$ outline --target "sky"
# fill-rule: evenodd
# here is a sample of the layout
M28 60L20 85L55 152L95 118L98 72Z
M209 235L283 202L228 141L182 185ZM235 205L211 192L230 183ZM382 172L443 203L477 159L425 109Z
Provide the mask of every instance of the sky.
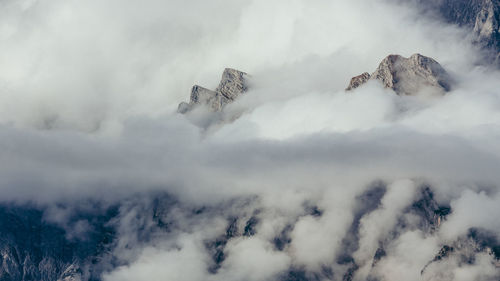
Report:
M291 269L301 270L320 280L341 280L349 266L336 262L345 249L345 238L352 235L352 223L358 221L357 248L350 253L359 268L353 280L366 280L368 276L382 280L492 280L500 274L487 253L477 254L474 264L463 263L457 255L423 269L444 245L463 240L472 228L481 229L499 239L500 223L491 215L500 212L500 143L500 72L484 60L469 31L439 22L405 1L374 0L206 1L198 0L92 1L0 0L0 202L35 203L47 207L47 220L67 226L68 237L85 236L86 222L69 222L67 212L82 201L123 202L116 223L119 243L114 252L125 264L104 273L103 280L277 280ZM344 92L351 78L364 72L373 72L383 58L390 54L409 56L416 53L435 58L456 80L450 92L443 96L398 96L374 80L348 94ZM250 90L216 116L202 111L186 115L175 113L179 102L188 100L191 87L196 84L215 89L226 66L250 73ZM430 233L418 228L418 219L407 210L420 195L422 186L430 186L438 203L451 206L452 212L437 231ZM225 233L229 217L238 217L240 235L229 240L224 250L226 258L215 273L208 270L213 261L205 243ZM147 214L158 191L176 199L176 203L166 202L165 217L176 222L174 231L166 234L155 228ZM361 212L360 197L380 182L385 189L374 209ZM255 236L241 235L247 219L258 217ZM279 250L273 242L286 229L291 242ZM381 244L388 255L372 267L373 256ZM307 212L313 205L322 211L320 217ZM142 242L139 233L145 229L153 234ZM196 217L191 210L204 207L207 211ZM53 204L61 202L69 207L58 209ZM410 227L401 229L401 220Z

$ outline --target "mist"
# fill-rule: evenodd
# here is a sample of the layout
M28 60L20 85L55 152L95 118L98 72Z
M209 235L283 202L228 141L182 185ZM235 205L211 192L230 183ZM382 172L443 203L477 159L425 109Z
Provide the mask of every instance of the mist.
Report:
M100 215L101 209L118 205L118 215L110 223L118 234L109 258L102 261L102 280L341 280L352 270L351 280L492 280L499 277L498 260L486 251L477 254L473 263L463 262L458 254L440 262L431 262L443 246L467 240L471 231L481 231L499 240L500 182L500 71L483 60L483 53L466 30L434 20L412 4L381 0L294 1L174 1L27 1L0 0L0 201L4 204L32 204L44 210L44 219L65 228L67 240L84 239L93 226L85 219L74 220L78 211ZM375 70L381 60L389 54L411 55L418 52L436 59L457 82L445 96L400 96L373 80L352 92L345 91L351 76ZM225 66L251 73L251 89L218 115L200 110L184 116L176 112L178 103L187 100L192 84L215 88ZM452 210L436 229L424 226L413 207L429 187L436 203ZM168 231L158 225L154 218L166 221ZM374 259L380 248L385 256Z

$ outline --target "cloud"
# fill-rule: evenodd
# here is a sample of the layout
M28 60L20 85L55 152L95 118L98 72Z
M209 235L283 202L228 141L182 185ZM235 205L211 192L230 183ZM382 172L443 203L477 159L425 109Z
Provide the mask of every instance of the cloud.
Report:
M119 204L118 215L109 224L116 230L117 240L109 254L120 261L108 266L103 280L274 280L288 276L339 280L355 267L354 278L378 276L381 280L420 279L421 270L433 259L443 245L466 235L470 228L480 228L498 234L499 226L491 215L497 211L500 155L500 84L497 70L478 64L482 57L464 30L433 21L409 6L380 0L320 1L165 1L149 0L138 3L131 1L2 1L0 5L0 174L0 202L35 203L45 210L45 219L66 228L68 239L79 239L92 230L92 221L74 215L80 212L98 216L101 209L91 212L94 202L108 206ZM459 83L443 98L400 97L373 81L348 94L344 90L351 76L373 71L385 56L393 52L407 56L417 52L436 58ZM194 83L214 89L224 66L237 68L252 74L250 91L226 108L220 117L200 112L199 116L185 116L174 113L179 101L186 100ZM438 204L450 204L452 211L435 234L423 231L408 213L423 185L430 185ZM479 253L476 264L464 266L453 260L431 264L423 277L455 280L478 276L481 268L487 270L484 276L495 276L490 257ZM381 183L386 191L373 211L358 212L360 196L373 188L374 183ZM374 254L382 244L387 255L374 265ZM154 219L163 219L171 228L164 230ZM440 275L443 268L451 268L451 275ZM254 235L245 235L246 228L254 228ZM154 199L163 196L170 199L158 202ZM240 117L228 121L235 112ZM214 258L213 252L225 258Z
M264 280L278 277L279 274L289 268L291 259L287 254L276 251L271 243L257 238L246 238L231 241L229 246L228 254L228 258L225 262L218 275L217 280Z
M111 273L104 276L103 280L109 281L118 280L137 280L146 277L151 280L205 280L204 278L206 273L202 270L205 265L204 259L208 258L204 254L200 252L200 245L196 245L189 237L185 237L178 240L179 248L167 250L148 247L143 250L139 259L131 266L126 266L120 267Z
M495 221L488 218L487 214L495 214L498 210L499 203L498 193L488 195L483 191L477 193L470 190L465 190L460 197L452 201L451 203L452 209L458 210L452 214L447 222L443 226L442 231L446 238L451 239L458 236L466 234L470 228L475 228L486 229L495 234L499 239L500 224Z
M428 261L432 260L435 254L439 249L434 237L425 237L419 232L413 232L409 231L394 241L392 245L389 249L388 258L381 261L375 270L377 275L383 280L394 280L400 278L407 278L410 280L421 280L422 277L420 276L422 268ZM432 278L439 278L436 280L447 280L438 275L439 276L433 275Z
M404 208L408 206L415 197L416 190L414 182L406 180L395 182L389 186L381 202L381 206L376 210L362 218L360 224L360 234L359 249L354 254L357 263L361 268L357 274L357 278L363 279L367 277L372 266L372 259L378 249L386 238L385 237L396 225L398 217L402 213Z

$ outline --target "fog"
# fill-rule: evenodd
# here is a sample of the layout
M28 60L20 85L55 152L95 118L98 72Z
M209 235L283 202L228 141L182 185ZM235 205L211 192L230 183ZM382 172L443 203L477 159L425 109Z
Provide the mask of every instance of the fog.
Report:
M22 204L29 202L45 209L46 220L65 227L68 239L84 239L89 223L70 221L72 211L92 209L91 201L106 206L120 202L119 215L113 223L117 230L117 243L111 254L121 260L102 274L104 280L339 280L355 265L354 280L494 280L500 274L494 259L486 250L476 255L473 263L463 263L458 255L430 264L443 246L465 239L471 229L479 229L499 239L500 183L500 72L482 60L482 54L468 32L421 14L415 6L381 0L293 1L173 1L72 1L0 0L0 201ZM345 93L350 78L363 72L373 72L384 57L392 53L408 56L418 53L437 59L456 81L451 91L441 98L427 95L400 96L373 80L352 92ZM216 116L201 110L186 115L176 114L177 104L188 99L191 86L196 84L215 89L225 66L251 73L250 90ZM437 203L451 207L452 211L435 231L422 228L416 214L409 211L426 186L430 186ZM208 243L226 235L232 218L236 218L235 233L224 242L224 261L215 262ZM150 213L156 196L166 199L160 216L174 223L168 233L157 227ZM364 201L364 195L382 186L378 199ZM245 235L246 223L253 217L257 219L252 235ZM380 247L386 255L376 262L374 256ZM193 210L204 209L194 216Z

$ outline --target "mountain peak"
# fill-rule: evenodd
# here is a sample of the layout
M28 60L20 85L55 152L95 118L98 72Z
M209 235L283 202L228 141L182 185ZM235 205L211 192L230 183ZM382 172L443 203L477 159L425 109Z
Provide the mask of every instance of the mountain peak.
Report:
M178 112L183 114L188 112L199 105L206 105L208 109L214 112L221 111L225 105L234 101L237 97L246 92L248 88L247 81L248 74L238 70L230 68L225 68L222 75L221 80L215 91L196 85L192 87L190 99L190 103L181 102L178 107Z
M385 88L391 88L399 95L412 95L416 94L424 88L430 88L435 92L444 93L450 90L451 86L451 80L447 72L438 62L431 58L418 54L414 54L408 58L395 54L391 54L382 60L377 69L371 75L366 72L358 76L352 78L350 83L346 90L352 90L371 80L378 80L383 84Z

